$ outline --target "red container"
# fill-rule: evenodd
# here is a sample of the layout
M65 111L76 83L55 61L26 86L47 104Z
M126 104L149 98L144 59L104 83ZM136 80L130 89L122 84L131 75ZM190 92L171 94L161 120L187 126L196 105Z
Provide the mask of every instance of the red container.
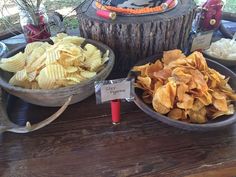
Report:
M200 29L204 31L213 30L218 28L220 24L222 16L222 10L223 4L221 0L207 0L206 3L203 4L202 9L201 17L199 25L200 25Z
M105 10L97 10L96 13L96 15L105 19L109 19L114 20L116 19L116 13L114 12L109 11Z
M24 9L20 9L20 13L19 11L20 16L20 20L22 28L23 31L27 42L28 43L47 39L51 36L48 21L48 17L43 6L41 6L41 9L37 11L32 15L33 14L29 14L29 12Z
M113 124L119 124L120 122L120 100L112 100L111 103L111 107L112 121Z

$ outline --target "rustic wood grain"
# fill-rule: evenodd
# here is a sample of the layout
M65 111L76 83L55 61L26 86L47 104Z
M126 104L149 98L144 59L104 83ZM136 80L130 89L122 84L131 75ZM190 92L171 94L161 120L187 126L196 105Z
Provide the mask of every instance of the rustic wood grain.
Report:
M196 4L191 0L180 0L175 8L168 12L161 14L157 14L138 16L118 16L116 20L112 21L103 19L96 16L96 10L91 6L87 8L91 1L89 1L77 9L77 13L78 17L81 36L96 40L101 41L109 46L114 50L116 58L115 70L119 70L126 71L138 61L154 54L160 53L165 50L168 50L176 48L183 49L189 44L187 42L195 14Z
M235 176L236 158L236 124L231 126L224 130L208 132L190 132L171 127L148 117L145 113L141 112L133 103L122 102L122 121L120 125L116 126L111 125L110 104L95 105L95 98L94 95L77 104L70 105L60 118L51 124L35 132L28 134L23 134L3 133L0 137L0 176L5 177L58 177L62 176L81 177L107 177L148 176L152 177L161 176L178 176L205 176L213 174L221 174L224 176ZM24 102L16 97L5 94L4 99L7 106L8 113L12 121L24 125L26 121L37 122L45 118L57 109L37 106Z

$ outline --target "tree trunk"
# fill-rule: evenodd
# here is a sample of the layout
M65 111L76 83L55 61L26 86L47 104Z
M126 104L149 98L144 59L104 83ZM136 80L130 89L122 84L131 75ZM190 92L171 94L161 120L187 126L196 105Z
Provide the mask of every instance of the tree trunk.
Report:
M114 50L116 58L115 68L114 69L118 71L128 71L136 62L154 54L161 53L166 50L178 48L183 50L187 46L189 33L191 29L192 23L196 13L196 5L193 0L179 0L178 5L172 10L164 13L138 16L119 16L113 21L104 19L96 16L96 10L92 6L90 1L86 2L83 6L77 8L77 14L79 22L79 27L81 36L103 42L109 46Z

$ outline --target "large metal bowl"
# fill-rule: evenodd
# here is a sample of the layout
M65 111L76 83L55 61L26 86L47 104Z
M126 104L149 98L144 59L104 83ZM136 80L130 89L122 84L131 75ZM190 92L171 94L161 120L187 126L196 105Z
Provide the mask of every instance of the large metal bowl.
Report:
M141 89L136 88L133 93L134 97L134 101L137 106L143 111L150 116L150 117L167 124L171 126L173 126L182 129L194 131L207 131L214 130L227 127L228 126L236 122L236 113L233 114L235 115L228 115L222 116L214 120L208 121L207 123L201 124L189 123L172 119L166 116L156 112L152 107L152 106L145 103L143 101L141 97L142 93ZM231 87L235 90L236 90L236 74L224 66L216 62L209 59L207 59L208 66L218 71L227 77L230 77L229 83ZM145 64L149 62L153 62L156 60L157 56L153 56L136 64L137 66ZM132 77L132 72L130 72L128 77ZM236 103L233 104L236 106Z
M98 73L97 75L92 78L75 85L71 86L54 89L45 90L41 89L27 89L19 87L14 86L8 83L9 80L13 74L0 69L0 86L4 89L9 93L18 97L25 101L33 104L42 106L53 107L62 106L71 95L73 95L72 99L70 104L76 103L85 99L94 93L94 81L100 80L104 80L110 73L112 69L114 64L115 58L113 51L107 46L99 42L90 39L86 39L84 44L89 43L94 45L104 53L109 49L109 61L105 64L105 68ZM25 46L13 50L4 57L10 57L14 55L19 52L24 50Z

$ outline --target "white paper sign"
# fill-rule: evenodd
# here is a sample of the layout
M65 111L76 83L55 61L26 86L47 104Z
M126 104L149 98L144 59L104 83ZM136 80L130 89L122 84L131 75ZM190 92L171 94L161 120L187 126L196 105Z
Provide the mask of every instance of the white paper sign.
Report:
M104 102L117 99L123 99L130 98L131 96L131 81L123 80L125 81L123 81L119 83L110 84L104 85L101 86L101 101Z
M192 43L191 52L198 50L201 50L208 49L210 46L213 33L211 30L210 32L200 33L198 33L196 37L195 36Z

